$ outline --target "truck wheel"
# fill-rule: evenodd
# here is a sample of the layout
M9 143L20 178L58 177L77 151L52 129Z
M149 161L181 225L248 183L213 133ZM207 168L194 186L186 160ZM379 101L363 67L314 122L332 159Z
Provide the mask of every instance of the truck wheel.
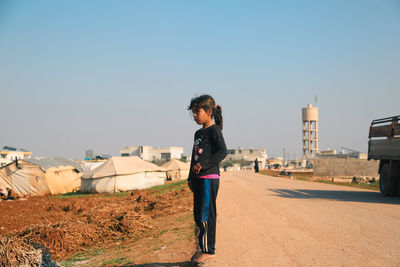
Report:
M382 167L380 174L380 179L379 183L380 189L381 194L385 196L393 196L396 194L397 188L397 179L393 176L391 175L389 163L385 163Z

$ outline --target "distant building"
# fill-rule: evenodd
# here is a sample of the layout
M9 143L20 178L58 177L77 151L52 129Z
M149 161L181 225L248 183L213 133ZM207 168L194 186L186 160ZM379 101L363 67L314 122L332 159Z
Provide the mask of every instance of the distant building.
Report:
M85 160L97 160L110 159L112 156L108 154L99 154L94 151L95 150L89 149L91 150L86 150L85 155Z
M333 149L329 149L327 150L321 150L318 154L318 156L326 156L333 155L337 155L337 151Z
M367 159L367 154L365 153L360 152L356 151L348 151L348 153L345 153L344 150L341 152L337 152L336 150L332 150L328 149L329 150L324 150L319 152L317 155L318 158L348 158L363 159Z
M265 149L252 149L254 148L248 149L243 149L240 148L236 149L228 149L227 153L228 153L226 158L224 159L227 160L244 160L253 162L257 159L261 168L264 168L266 163L267 156L266 151Z
M159 160L161 159L166 160L177 159L181 159L184 151L183 147L178 147L160 148L158 147L154 148L150 146L128 146L126 147L121 149L120 152L122 157L135 156L137 156L144 160L149 161Z
M191 160L191 156L184 154L182 154L181 160L188 162L192 161Z
M27 159L31 158L32 154L32 152L30 152L24 149L21 149L8 146L4 146L1 150L0 148L0 166L2 166L12 162L16 160L17 159Z
M277 169L283 167L283 165L284 161L282 157L279 157L275 158L271 158L266 160L267 167L270 169Z

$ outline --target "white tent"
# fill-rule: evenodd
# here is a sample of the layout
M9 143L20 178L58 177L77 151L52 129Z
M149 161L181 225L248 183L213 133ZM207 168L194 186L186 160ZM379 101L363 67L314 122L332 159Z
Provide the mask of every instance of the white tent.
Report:
M108 160L101 160L97 161L84 161L80 163L81 166L83 170L83 173L87 173L93 170L106 162Z
M164 180L166 177L165 169L154 164L145 161L136 156L131 157L113 157L98 167L87 173L84 173L81 180L81 191L84 192L111 193L147 188L156 185L160 185L164 184Z
M80 186L80 178L82 174L82 169L78 163L61 157L56 157L52 158L32 158L15 161L0 168L0 188L10 187L18 196L55 194L72 192L78 190Z
M173 159L169 161L162 165L166 170L167 180L183 179L187 179L188 177L189 172L190 168L190 162L186 162L186 163L176 159Z

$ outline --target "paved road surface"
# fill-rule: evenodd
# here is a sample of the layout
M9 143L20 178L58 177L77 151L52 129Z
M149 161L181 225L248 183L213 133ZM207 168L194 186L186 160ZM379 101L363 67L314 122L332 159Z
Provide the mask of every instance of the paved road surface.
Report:
M293 180L287 178L271 177L246 171L242 172L223 173L217 203L218 214L217 231L216 258L203 265L207 266L400 266L400 198L383 198L376 192L319 183Z

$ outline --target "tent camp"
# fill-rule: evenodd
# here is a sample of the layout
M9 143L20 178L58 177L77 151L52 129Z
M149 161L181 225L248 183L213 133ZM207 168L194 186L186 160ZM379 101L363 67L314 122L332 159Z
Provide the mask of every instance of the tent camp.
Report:
M87 160L89 161L84 161L80 163L80 164L83 169L83 173L87 173L93 170L106 162L108 160L97 160L91 161L93 160Z
M167 180L187 179L188 177L190 166L190 162L186 162L186 163L176 159L173 159L169 161L162 165L166 170Z
M154 164L145 161L136 156L130 157L113 157L98 167L87 173L84 173L81 180L81 191L83 192L112 193L147 188L155 185L159 185L163 184L166 177L165 169Z
M0 168L0 187L4 188L8 187L12 188L16 195L20 196L37 195L55 194L71 192L78 190L80 186L80 178L82 174L82 169L78 163L61 157L55 157L51 158L32 158L15 161Z

